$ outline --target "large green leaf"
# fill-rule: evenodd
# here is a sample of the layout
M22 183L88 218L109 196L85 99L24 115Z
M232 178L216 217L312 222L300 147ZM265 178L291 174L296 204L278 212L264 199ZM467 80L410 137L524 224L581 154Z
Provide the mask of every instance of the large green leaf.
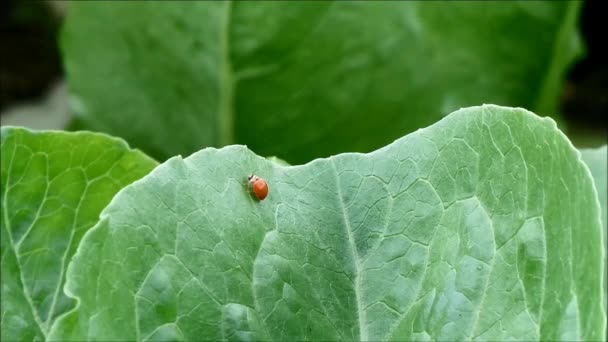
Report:
M595 183L602 212L603 232L605 251L608 251L608 242L607 238L608 232L608 149L607 144L598 148L589 148L581 149L581 154L583 159L589 168ZM608 283L608 275L604 269L604 287L606 290ZM604 304L606 307L606 297Z
M98 225L88 232L69 267L65 291L78 300L79 306L55 322L50 337L59 340L183 340L258 340L262 339L285 340L598 340L604 337L606 317L602 308L602 254L600 214L591 177L573 147L551 119L543 119L521 109L485 106L459 110L429 128L422 129L370 154L342 154L300 166L283 166L258 156L241 146L202 150L185 159L171 158L137 183L123 189L101 215ZM251 171L268 180L270 191L268 198L258 203L247 190L246 177Z
M130 150L123 141L102 134L86 133L72 133L49 131L37 132L15 127L2 127L1 132L1 255L2 286L1 293L1 341L22 341L43 340L55 318L75 305L62 291L67 266L85 232L97 222L99 214L118 190L149 172L157 163L138 151Z
M417 2L413 1L357 2L292 1L220 2L74 2L71 6L62 38L65 65L79 126L127 138L130 143L163 160L178 154L187 155L204 147L243 143L260 155L275 155L293 164L346 151L369 152L421 127L425 127L458 108L487 103L524 107L544 115L557 115L556 103L564 71L579 49L576 22L580 2L489 2Z

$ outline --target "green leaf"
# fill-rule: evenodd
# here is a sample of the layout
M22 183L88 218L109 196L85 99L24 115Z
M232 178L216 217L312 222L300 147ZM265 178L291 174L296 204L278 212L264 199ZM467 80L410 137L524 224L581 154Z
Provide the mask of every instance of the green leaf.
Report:
M608 223L607 212L608 193L607 195L608 183L607 177L608 151L607 144L598 148L585 148L580 150L582 158L588 167L594 180L598 195L598 197L602 211L602 221L605 228Z
M458 108L487 103L491 103L528 108L540 114L558 116L557 101L565 68L581 50L576 29L580 2L513 2L496 4L491 2L328 2L214 2L77 2L72 5L62 35L62 46L74 109L79 121L72 127L83 127L123 137L133 145L163 160L178 154L188 155L204 147L245 144L259 155L275 155L293 164L348 151L367 152L385 145L408 133L429 125Z
M603 232L605 251L608 251L608 242L607 238L608 232L608 183L608 149L607 145L597 148L590 148L580 149L583 161L586 163L594 180L602 213ZM604 268L604 289L606 289L608 282L608 275ZM606 298L605 296L604 306L606 307Z
M65 291L78 300L78 307L55 322L50 337L57 340L337 340L598 340L604 337L606 317L602 308L602 252L600 214L591 178L577 152L551 119L542 119L524 110L493 106L460 109L429 128L422 129L370 154L342 154L300 166L282 166L258 156L241 146L202 150L185 159L173 157L138 182L122 190L102 213L99 223L84 238L69 267ZM268 181L269 197L259 202L248 192L246 175L252 171Z
M95 224L101 211L119 190L149 172L157 163L138 151L132 150L121 140L101 134L84 132L70 133L55 131L32 131L21 128L4 126L1 130L1 240L2 304L1 337L2 341L22 341L43 340L55 318L75 305L62 291L67 266L85 232Z

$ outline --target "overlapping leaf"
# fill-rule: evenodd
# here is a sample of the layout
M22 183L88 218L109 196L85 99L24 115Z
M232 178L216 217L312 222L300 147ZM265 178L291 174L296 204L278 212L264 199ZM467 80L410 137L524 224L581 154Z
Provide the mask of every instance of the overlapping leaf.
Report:
M70 309L74 304L62 291L67 265L75 251L84 233L96 223L100 212L120 189L146 174L157 164L139 151L130 150L122 140L95 133L37 132L15 127L2 127L1 134L1 260L2 284L1 295L1 336L3 341L24 341L43 340L56 317Z
M172 158L138 182L123 189L101 215L99 223L86 235L68 270L67 293L78 299L79 306L55 322L50 337L57 340L224 340L568 340L598 340L604 337L606 317L602 308L602 253L600 211L590 175L573 147L551 120L539 118L524 110L490 106L461 109L429 128L420 130L370 154L343 154L298 166L282 166L258 156L241 146L203 150L185 159ZM258 203L247 190L246 175L252 172L266 179L271 187L268 199Z
M602 220L604 232L604 241L605 251L608 251L608 242L607 238L608 232L608 156L608 151L607 144L598 148L591 148L581 149L581 154L583 159L589 168L594 180L602 212ZM608 275L604 269L604 289L608 284ZM606 297L604 304L606 307Z

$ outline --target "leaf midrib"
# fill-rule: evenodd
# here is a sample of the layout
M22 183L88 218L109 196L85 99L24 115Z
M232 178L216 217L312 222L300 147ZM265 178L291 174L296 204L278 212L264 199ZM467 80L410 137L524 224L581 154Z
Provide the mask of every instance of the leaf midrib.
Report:
M569 4L564 15L563 20L555 35L550 57L552 57L547 66L545 76L542 80L536 103L534 105L533 110L537 111L541 111L540 115L549 115L553 116L559 113L543 113L546 109L556 107L550 103L554 101L552 90L554 90L552 85L557 83L556 78L560 77L560 64L564 63L573 63L577 53L580 54L580 47L573 52L568 50L569 57L562 59L558 57L560 50L564 50L563 45L569 44L569 35L572 33L573 21L576 22L578 12L580 12L579 5L574 2ZM580 39L580 36L576 38Z
M343 216L344 225L347 235L351 251L353 261L354 273L353 285L354 285L355 298L357 306L357 312L359 331L359 341L368 341L368 333L366 323L366 316L362 298L361 299L360 278L360 269L359 260L360 260L349 219L346 211L346 207L343 198L340 180L334 159L330 158L331 163L336 180L337 195Z
M234 79L232 66L230 56L230 44L229 37L232 9L232 1L226 1L223 17L221 19L221 27L219 31L219 37L220 51L219 55L220 63L219 82L218 139L219 146L224 146L234 144L234 107L233 103L234 99Z

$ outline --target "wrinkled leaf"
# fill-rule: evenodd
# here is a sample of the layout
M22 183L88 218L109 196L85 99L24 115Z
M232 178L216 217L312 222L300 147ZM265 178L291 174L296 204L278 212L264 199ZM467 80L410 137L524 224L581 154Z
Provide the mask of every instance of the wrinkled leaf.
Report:
M75 114L80 118L75 125L124 137L133 145L163 160L178 154L187 155L204 147L245 144L259 155L275 155L291 163L299 163L347 151L369 152L421 127L425 127L458 108L487 103L524 107L544 115L557 115L556 106L563 73L580 49L576 27L580 2L501 2L499 6L491 2L442 2L388 1L231 2L76 2L72 4L62 36L62 45Z
M605 251L608 251L608 242L607 238L608 230L608 181L608 149L607 145L595 149L589 148L581 149L582 158L588 167L594 180L602 212L602 220L604 231L604 241ZM604 272L604 289L608 284L608 276L605 269ZM606 307L606 300L604 303Z
M202 150L185 159L172 158L138 182L122 190L102 213L99 223L85 237L69 268L65 291L79 300L79 306L55 322L50 335L52 339L145 340L470 340L598 340L603 338L606 318L601 303L602 248L599 211L592 180L577 153L552 120L540 118L524 110L490 106L462 109L428 128L420 130L370 154L342 154L300 166L282 166L258 156L241 146ZM266 200L259 202L247 191L246 175L252 171L267 180L271 190Z
M121 188L148 173L157 163L138 151L132 150L121 140L94 133L70 133L54 131L37 132L15 127L2 127L1 134L1 237L2 307L1 336L3 341L22 341L43 340L55 318L75 305L62 291L67 266L85 232L95 224L101 211Z

